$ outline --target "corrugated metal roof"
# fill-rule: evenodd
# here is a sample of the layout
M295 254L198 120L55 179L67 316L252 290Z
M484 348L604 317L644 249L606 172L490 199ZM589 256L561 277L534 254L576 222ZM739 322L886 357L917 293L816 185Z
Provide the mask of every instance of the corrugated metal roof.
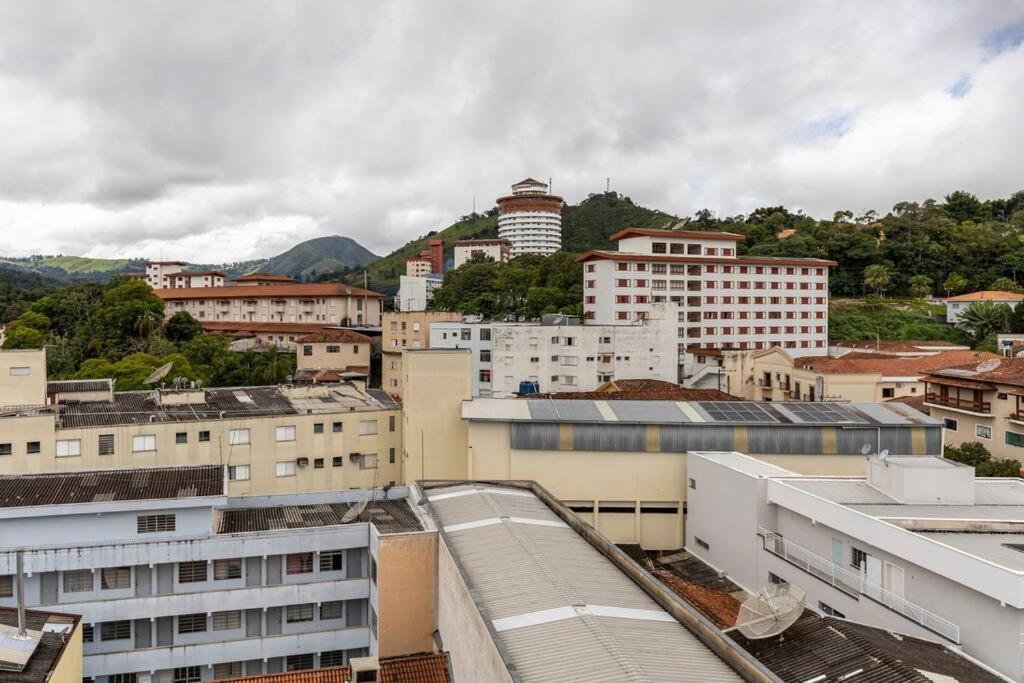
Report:
M565 524L535 494L520 488L464 485L427 490L436 521L445 529L445 540L452 555L457 559L485 621L508 619L496 632L497 642L523 681L706 681L737 681L739 676L588 542ZM550 621L536 612L569 609L568 617ZM622 610L636 610L645 618L624 618ZM471 523L489 521L485 526Z
M1006 546L1024 544L1024 534L1014 533L956 532L934 531L920 531L919 534L972 555L1015 570L1024 570L1024 552Z
M77 615L55 613L33 610L25 610L25 628L29 631L42 631L39 641L22 671L5 670L2 674L2 682L7 683L47 683L52 680L54 670L60 663L65 654L65 638L60 632L44 630L48 623L52 626L74 628L80 619ZM11 627L17 626L18 622L17 608L0 608L0 624Z
M353 506L352 502L304 505L251 508L230 508L219 511L219 521L216 533L225 534L345 525L343 517ZM418 518L404 500L376 501L369 503L361 513L348 523L373 523L381 534L422 531L423 527Z
M116 501L182 498L223 495L223 471L220 465L121 469L60 473L0 475L0 508Z

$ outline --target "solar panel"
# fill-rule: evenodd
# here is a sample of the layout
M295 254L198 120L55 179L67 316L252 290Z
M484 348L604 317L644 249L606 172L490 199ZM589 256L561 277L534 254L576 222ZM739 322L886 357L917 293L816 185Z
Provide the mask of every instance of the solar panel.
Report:
M697 402L699 406L705 411L712 421L719 422L764 423L774 423L778 421L755 402L741 402L719 401L717 402Z
M869 424L868 420L843 405L823 402L804 403L798 402L789 402L784 405L780 404L775 407L781 411L787 411L791 413L797 422L808 423L832 423Z

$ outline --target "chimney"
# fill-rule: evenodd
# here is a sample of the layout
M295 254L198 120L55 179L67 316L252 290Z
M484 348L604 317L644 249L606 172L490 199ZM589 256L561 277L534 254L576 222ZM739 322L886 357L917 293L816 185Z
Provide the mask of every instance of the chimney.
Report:
M350 659L350 672L349 680L353 683L378 683L380 679L379 676L379 662L378 657L360 657Z

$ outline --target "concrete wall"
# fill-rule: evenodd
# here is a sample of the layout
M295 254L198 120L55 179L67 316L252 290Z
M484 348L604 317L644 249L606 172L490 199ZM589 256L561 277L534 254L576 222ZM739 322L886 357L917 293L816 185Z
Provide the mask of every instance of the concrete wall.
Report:
M382 317L382 388L389 393L397 396L401 396L401 352L407 348L414 349L430 347L431 327L434 323L459 321L461 316L458 312L434 311L385 312Z
M44 350L26 349L22 350L0 350L0 406L41 405L46 402L46 374L45 369L46 359Z
M433 531L411 534L398 534L380 535L377 539L377 600L379 607L378 652L383 657L433 651L433 633L437 627L437 570L438 566L437 545L438 534Z
M328 369L343 369L349 366L370 366L371 346L370 342L362 343L320 342L305 342L296 345L297 361L297 368Z
M454 681L486 681L490 683L512 683L512 679L493 638L472 598L470 588L465 583L447 547L441 541L438 548L438 628L444 647L449 653Z
M403 379L404 451L404 481L408 483L423 479L465 479L468 475L467 448L467 423L461 419L462 401L470 399L472 394L470 353L465 350L431 350L405 351L402 362Z

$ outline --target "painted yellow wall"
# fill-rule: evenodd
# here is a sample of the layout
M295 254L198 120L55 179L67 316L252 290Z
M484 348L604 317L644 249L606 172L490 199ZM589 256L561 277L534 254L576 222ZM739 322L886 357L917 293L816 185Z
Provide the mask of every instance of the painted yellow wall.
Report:
M432 635L437 626L437 552L438 534L434 532L383 535L378 538L378 562L377 577L379 614L378 645L380 656L385 657L432 651L434 646Z
M404 446L405 452L404 472L406 484L422 479L464 479L469 476L467 456L467 423L461 419L462 401L472 398L471 353L468 349L429 349L404 352L402 361L403 383Z
M80 621L72 631L61 655L52 670L48 683L81 683L83 676L83 661L82 628Z
M405 349L429 349L430 327L433 322L459 321L462 315L457 312L435 311L409 311L407 312L387 312L382 315L382 388L393 395L400 396L402 392L402 374L400 353ZM391 367L393 361L396 367Z
M0 406L14 406L43 405L46 399L45 351L40 349L27 349L23 350L0 350ZM27 368L27 374L21 374L23 368Z
M296 344L297 352L297 368L326 369L341 369L351 366L364 366L369 367L370 363L371 346L370 342L362 343L342 343L334 342L326 343L316 342L314 343L300 343ZM328 352L328 346L333 348L337 347L338 352ZM306 355L306 348L310 349L310 355Z

